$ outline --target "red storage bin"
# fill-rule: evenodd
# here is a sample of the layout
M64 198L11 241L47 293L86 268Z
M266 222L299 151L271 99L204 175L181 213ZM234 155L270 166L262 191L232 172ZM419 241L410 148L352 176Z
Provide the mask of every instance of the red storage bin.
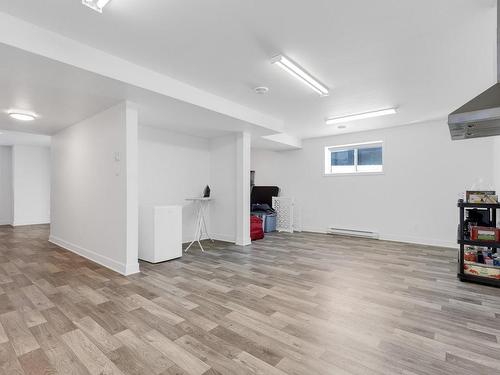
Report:
M252 215L250 218L250 232L251 240L253 241L261 239L265 238L264 237L263 222L261 218Z
M475 226L471 228L471 240L478 241L483 241L500 242L500 230L499 228L491 227L481 227Z

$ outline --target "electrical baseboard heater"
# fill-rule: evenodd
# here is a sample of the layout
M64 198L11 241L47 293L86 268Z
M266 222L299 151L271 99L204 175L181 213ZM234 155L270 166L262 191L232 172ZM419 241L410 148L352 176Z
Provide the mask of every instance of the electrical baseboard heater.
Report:
M346 236L357 237L367 238L374 239L379 239L379 233L376 232L359 230L349 229L338 228L330 227L327 232L329 234Z

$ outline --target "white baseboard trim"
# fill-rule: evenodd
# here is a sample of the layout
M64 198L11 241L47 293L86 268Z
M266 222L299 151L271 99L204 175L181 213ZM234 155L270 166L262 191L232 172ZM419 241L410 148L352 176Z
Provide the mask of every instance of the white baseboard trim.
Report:
M197 240L191 237L187 237L189 238L183 238L182 242L183 244L188 243L190 243ZM201 241L209 239L208 238L208 237L204 235L201 239Z
M40 225L43 225L50 224L50 219L44 218L43 219L25 220L14 220L14 223L13 221L12 226L16 227L21 226Z
M380 233L380 240L388 241L393 242L399 242L418 245L431 246L450 248L456 249L459 247L455 242L443 240L432 239L417 237L407 236L393 235ZM309 232L314 233L327 234L327 229L322 229L303 227L303 232Z
M220 234L211 234L212 238L212 239L225 242L236 243L236 239L234 235Z
M139 263L127 264L119 262L90 250L84 248L75 244L74 244L52 235L49 236L49 242L92 261L112 270L126 276L140 272Z
M407 236L391 235L381 234L379 239L394 242L400 242L419 245L441 247L452 248L457 249L458 247L457 243L444 240L423 238L417 237Z
M12 225L12 221L8 220L0 220L0 225L3 226L8 225Z

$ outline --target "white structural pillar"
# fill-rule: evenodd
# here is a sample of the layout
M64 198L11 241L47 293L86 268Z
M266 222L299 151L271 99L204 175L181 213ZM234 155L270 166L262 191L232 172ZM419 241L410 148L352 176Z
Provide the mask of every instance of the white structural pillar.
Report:
M236 158L237 165L236 172L237 183L236 181L236 190L237 196L236 205L237 211L236 222L237 226L236 231L236 244L240 246L246 246L251 244L250 233L250 175L251 141L250 133L244 132L237 135L236 146L237 153Z
M51 228L50 241L58 245L122 274L127 275L139 272L138 253L138 203L137 152L138 114L134 104L123 102L90 117L59 132L52 137L51 168L52 173L51 186Z
M126 162L126 252L126 266L125 275L139 273L138 260L138 240L139 242L138 229L139 212L138 205L138 111L136 103L126 102L125 117L126 136L125 143L126 150L125 154Z

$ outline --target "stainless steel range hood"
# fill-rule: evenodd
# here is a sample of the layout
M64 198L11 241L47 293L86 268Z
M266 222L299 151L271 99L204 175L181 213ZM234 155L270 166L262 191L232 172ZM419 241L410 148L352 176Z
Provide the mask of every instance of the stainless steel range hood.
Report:
M448 116L448 122L452 140L457 140L500 135L500 83L496 84L452 113ZM500 0L497 0L497 7L497 82L500 82L500 29L498 24L500 21Z

